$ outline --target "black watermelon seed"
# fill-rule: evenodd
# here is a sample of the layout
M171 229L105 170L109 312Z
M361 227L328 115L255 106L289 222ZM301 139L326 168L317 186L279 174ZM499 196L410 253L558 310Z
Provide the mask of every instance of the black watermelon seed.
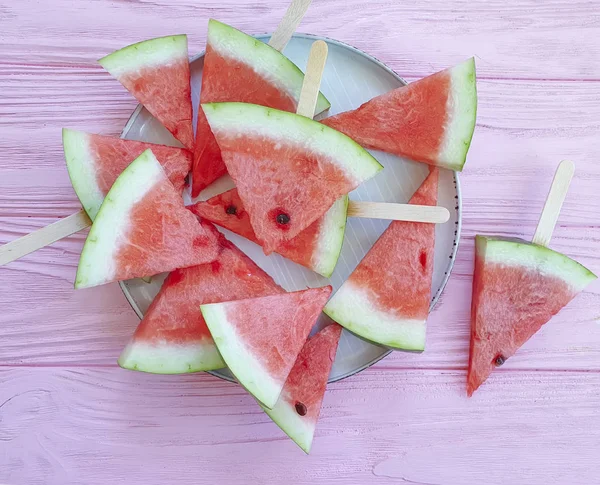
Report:
M306 405L300 402L296 402L295 407L297 413L301 416L305 416L307 413L307 409Z
M237 213L237 207L234 205L230 205L226 207L226 213L232 215L236 215Z
M495 358L494 363L494 364L498 367L504 364L506 360L504 356L500 354Z
M290 221L290 217L288 214L284 213L281 213L277 215L276 220L278 224L287 225Z

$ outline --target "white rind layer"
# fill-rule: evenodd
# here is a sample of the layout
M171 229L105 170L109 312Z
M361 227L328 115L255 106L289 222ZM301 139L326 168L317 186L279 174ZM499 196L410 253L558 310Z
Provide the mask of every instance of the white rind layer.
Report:
M333 206L327 211L322 221L321 229L317 243L317 250L312 259L311 264L313 270L325 277L330 277L334 270L340 255L343 243L347 218L348 196L345 195L334 202Z
M272 409L268 409L261 405L262 408L271 419L300 447L304 451L308 454L310 451L316 426L316 422L300 416L297 412L294 406L283 394Z
M96 172L95 159L93 155L90 151L88 134L80 131L63 129L62 133L63 141L63 146L67 168L73 187L83 207L92 221L94 220L104 199L104 194L100 189L97 183Z
M597 277L585 267L564 255L548 248L517 239L506 239L481 236L476 236L477 255L484 255L486 263L495 263L515 267L526 268L535 272L562 280L572 288L574 292L580 292Z
M438 157L440 165L454 170L461 171L464 165L475 127L477 107L476 77L474 57L450 69L451 81L451 89L447 103L448 123L446 127L444 140Z
M252 69L261 77L267 80L289 95L298 102L304 78L303 72L291 61L280 52L268 45L232 27L212 19L210 19L208 28L207 41L210 46L223 57L233 59L246 65ZM330 108L330 104L323 94L320 92L315 111L316 115Z
M227 314L228 303L205 304L200 307L204 318L218 349L223 359L240 384L257 399L260 403L268 408L272 408L276 403L285 382L275 380L244 344L237 333L235 327L228 321Z
M84 288L100 285L114 280L116 269L114 257L130 226L130 213L134 206L160 181L167 178L160 164L150 150L146 150L122 172L105 198L96 217L83 248L76 277L75 288Z
M98 61L102 67L117 79L126 74L139 71L146 68L153 68L173 63L183 59L188 60L188 44L186 35L174 35L147 40L125 47L106 56Z
M400 319L396 316L382 311L375 306L369 299L366 292L348 280L339 289L326 305L323 311L331 318L344 327L359 336L370 341L392 348L406 350L421 351L425 349L426 327L426 320L408 319Z
M202 371L208 371L222 368L226 366L213 342L208 339L182 344L174 344L167 341L163 341L156 343L140 342L131 340L121 354L118 360L119 365L126 369L158 374L179 374Z
M347 136L322 124L299 115L252 104L240 103L210 103L201 105L213 132L218 136L219 132L230 136L254 136L271 140L277 142L294 144L307 150L325 157L343 171L349 179L358 184L372 177L384 168L363 148Z

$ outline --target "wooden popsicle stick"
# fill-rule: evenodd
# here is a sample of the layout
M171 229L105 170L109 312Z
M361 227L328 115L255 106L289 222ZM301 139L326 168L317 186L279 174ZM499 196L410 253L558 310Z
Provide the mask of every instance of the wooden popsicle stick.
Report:
M83 209L78 212L20 238L12 241L0 247L0 266L4 265L42 248L83 229L91 225L91 221Z
M312 44L307 64L299 101L296 113L309 118L313 118L318 98L322 76L328 53L328 48L326 42L319 40Z
M450 216L449 210L444 207L406 204L350 201L349 200L347 216L352 217L393 220L428 223L444 223L448 221Z
M283 51L303 18L311 3L311 0L293 0L268 43L272 47L279 51Z
M548 246L550 241L571 181L574 174L575 167L573 162L569 160L562 160L555 173L554 178L544 205L532 242L542 246Z

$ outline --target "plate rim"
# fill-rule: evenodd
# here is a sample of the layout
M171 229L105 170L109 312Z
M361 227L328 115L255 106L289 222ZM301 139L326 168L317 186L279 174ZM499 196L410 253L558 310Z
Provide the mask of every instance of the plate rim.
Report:
M458 171L452 171L457 195L457 202L456 211L457 215L456 228L456 233L449 263L439 289L431 300L429 314L433 311L447 285L454 267L461 238L462 226L462 192ZM404 85L408 84L401 76L388 66L373 56L347 43L324 36L305 33L294 33L293 38L315 40L323 40L331 44L350 50L376 64L387 72ZM328 380L328 383L336 382L355 375L369 368L391 354L394 350L388 349L380 355L358 368L352 371ZM126 286L124 281L120 281L119 286L130 305L140 320L144 317ZM144 106L140 103L131 114L121 133L120 138L126 137ZM206 372L221 379L231 382L236 382L235 378L224 375L217 370L206 371ZM198 54L190 58L190 63L195 62L205 56L205 49ZM269 39L273 34L261 33L252 36L260 40Z

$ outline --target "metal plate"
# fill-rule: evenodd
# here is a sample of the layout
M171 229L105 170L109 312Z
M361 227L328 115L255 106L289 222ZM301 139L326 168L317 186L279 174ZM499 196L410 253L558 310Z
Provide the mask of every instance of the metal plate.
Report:
M374 58L352 47L337 41L307 34L295 34L283 53L302 68L306 64L310 47L315 40L322 39L328 43L329 53L321 88L332 104L330 115L356 108L373 97L406 84L397 74ZM225 230L225 234L285 289L291 291L331 284L335 291L346 279L390 222L386 221L349 218L341 255L334 273L329 280L277 255L265 256L259 246ZM437 225L432 293L432 309L441 294L447 282L455 260L461 228L461 196L457 173L442 170L440 176L439 197L438 204L447 208L451 215L449 223ZM403 160L388 154L372 152L386 169L350 194L353 200L406 203L428 173L426 165ZM345 378L368 367L390 353L390 350L362 340L344 330L330 377L330 382ZM138 106L122 132L123 138L180 146L167 130L142 107ZM123 291L140 319L159 290L165 276L156 276L149 284L138 279L120 283ZM203 62L203 54L192 60L192 92L193 104L197 109ZM226 176L204 191L199 198L204 200L233 186ZM212 374L230 380L234 380L227 369ZM324 325L328 318L323 314L313 331ZM268 41L270 35L257 35L258 40ZM189 194L184 194L186 201L190 201Z

